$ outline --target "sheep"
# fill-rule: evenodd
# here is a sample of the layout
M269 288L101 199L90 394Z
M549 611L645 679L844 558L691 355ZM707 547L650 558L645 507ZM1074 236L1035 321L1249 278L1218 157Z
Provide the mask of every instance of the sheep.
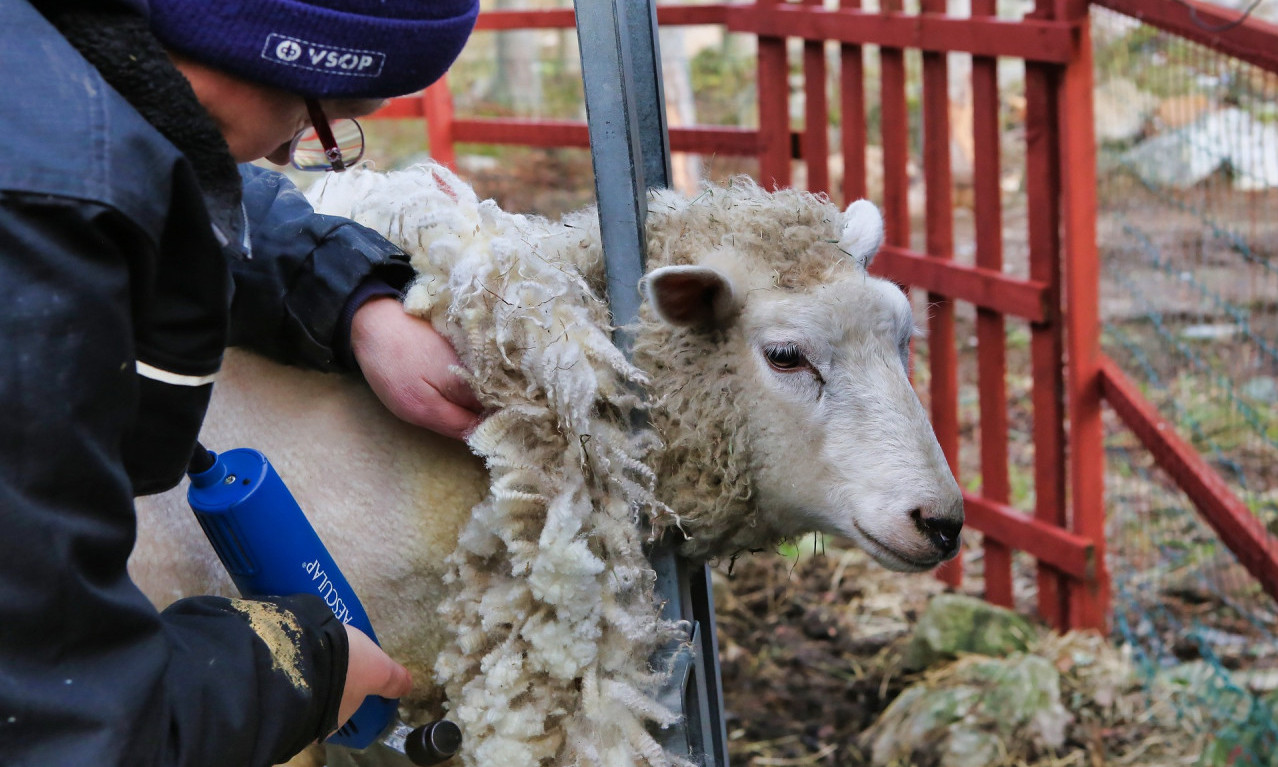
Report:
M358 171L327 179L312 194L319 211L350 216L383 233L411 254L418 277L405 296L405 310L428 319L453 342L481 402L494 411L463 445L397 422L356 379L281 367L246 352L228 353L201 439L214 450L249 445L269 455L362 599L388 652L415 673L411 711L438 713L443 696L465 734L463 764L676 764L647 731L676 720L655 701L655 689L668 672L647 662L658 647L686 639L686 627L662 620L643 546L664 535L699 560L762 548L813 530L851 538L888 569L921 572L955 555L963 516L961 494L908 379L909 345L914 329L909 301L896 286L865 271L882 240L883 221L873 204L860 200L842 211L823 198L792 190L768 192L744 178L689 199L668 191L651 191L646 231L649 262L630 362L611 341L597 215L591 208L554 221L504 212L440 165L389 173ZM139 502L139 540L129 569L157 606L190 593L231 592L231 586L178 492Z

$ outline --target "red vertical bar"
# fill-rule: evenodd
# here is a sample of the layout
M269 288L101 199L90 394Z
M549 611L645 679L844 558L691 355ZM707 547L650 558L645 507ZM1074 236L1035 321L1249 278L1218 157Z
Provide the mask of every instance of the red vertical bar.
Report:
M803 153L807 171L807 187L809 191L826 193L830 192L829 165L829 114L827 91L827 66L824 53L825 43L820 40L810 40L803 43L803 67L805 86L805 138L803 146ZM821 7L824 0L804 0L805 5Z
M758 32L757 68L759 123L761 147L760 162L760 183L767 188L772 189L789 186L791 182L791 142L790 133L786 41L785 37L769 36L761 28ZM759 7L776 5L779 0L756 0Z
M921 117L924 132L923 153L925 183L926 249L929 257L949 261L953 256L953 207L947 53L925 51L922 55L923 112ZM943 294L929 293L929 321L928 344L931 373L930 384L933 427L953 473L958 476L959 441L957 358L954 301ZM962 560L956 557L938 570L938 577L955 587L962 581ZM922 0L921 9L924 14L945 14L947 0Z
M885 223L885 243L910 248L911 226L908 196L909 188L909 127L905 57L903 49L880 46L879 50L880 62L880 139L883 152L883 198L882 207ZM903 5L902 0L881 0L882 13L901 13ZM937 362L930 358L929 365L934 370ZM945 578L945 574L938 570L938 577ZM929 342L929 355L933 351Z
M908 200L908 111L906 95L906 78L904 53L903 49L882 47L880 51L881 103L880 131L883 150L883 210L885 221L885 241L889 244L909 248L910 244L910 222ZM882 0L883 13L899 13L902 9L902 0Z
M843 44L840 49L841 149L844 163L842 188L843 206L867 196L866 179L866 121L863 49L861 45ZM841 9L860 9L862 0L841 0Z
M422 91L423 111L425 116L429 151L434 160L455 170L456 164L453 129L454 107L446 76Z
M998 272L1003 270L999 97L996 58L975 56L972 61L973 132L974 138L974 205L976 260L978 266ZM976 321L978 348L978 379L980 414L982 495L994 501L1007 504L1010 499L1006 381L1006 341L1004 316L978 307ZM1011 548L987 537L983 541L985 596L991 602L1007 607L1014 606ZM996 0L973 0L972 17L995 16Z
M1028 209L1029 270L1031 278L1051 285L1051 306L1060 306L1060 223L1059 202L1061 189L1057 91L1060 67L1027 62L1025 76L1026 106L1026 182ZM1060 320L1054 317L1051 322L1031 324L1032 401L1034 414L1035 478L1035 515L1039 520L1062 528L1067 525L1066 507L1063 358L1064 348ZM1063 630L1069 626L1067 576L1040 563L1037 581L1039 614L1052 627ZM1050 17L1050 0L1040 0L1035 16Z
M1087 3L1058 1L1058 17L1078 24L1079 45L1076 57L1067 66L1059 83L1060 125L1062 166L1070 171L1063 174L1066 320L1068 328L1068 403L1070 446L1069 457L1073 531L1094 541L1097 566L1093 581L1070 580L1069 597L1070 628L1106 629L1108 621L1109 582L1105 564L1104 439L1101 412L1099 289L1099 259L1096 241L1096 154L1093 121L1093 65Z

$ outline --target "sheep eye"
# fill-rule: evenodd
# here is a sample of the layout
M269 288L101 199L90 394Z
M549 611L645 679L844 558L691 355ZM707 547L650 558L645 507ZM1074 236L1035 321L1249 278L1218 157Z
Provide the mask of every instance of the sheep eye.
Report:
M791 371L810 366L807 360L797 346L789 344L765 347L764 356L772 367L780 371Z

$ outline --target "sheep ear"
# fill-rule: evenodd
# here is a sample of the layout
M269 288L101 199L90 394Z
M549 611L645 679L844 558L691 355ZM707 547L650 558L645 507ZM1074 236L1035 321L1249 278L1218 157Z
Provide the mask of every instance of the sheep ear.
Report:
M737 314L740 308L736 293L728 276L713 267L694 265L660 267L653 270L642 281L643 292L660 318L673 325L690 327L701 326L718 327Z
M870 263L882 244L884 236L884 225L881 213L873 203L862 198L850 204L842 215L842 227L838 247L864 267L868 267Z

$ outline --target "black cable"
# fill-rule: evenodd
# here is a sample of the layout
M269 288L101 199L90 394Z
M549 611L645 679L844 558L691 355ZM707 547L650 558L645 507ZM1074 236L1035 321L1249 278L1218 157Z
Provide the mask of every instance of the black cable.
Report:
M214 465L215 461L213 454L197 441L192 455L188 465L188 474L193 475L206 471Z
M1251 4L1244 10L1239 18L1221 25L1208 25L1198 14L1197 7L1184 0L1173 0L1171 1L1187 8L1192 22L1199 28L1212 33L1217 33L1229 30L1240 25L1246 21L1263 0L1252 0Z

